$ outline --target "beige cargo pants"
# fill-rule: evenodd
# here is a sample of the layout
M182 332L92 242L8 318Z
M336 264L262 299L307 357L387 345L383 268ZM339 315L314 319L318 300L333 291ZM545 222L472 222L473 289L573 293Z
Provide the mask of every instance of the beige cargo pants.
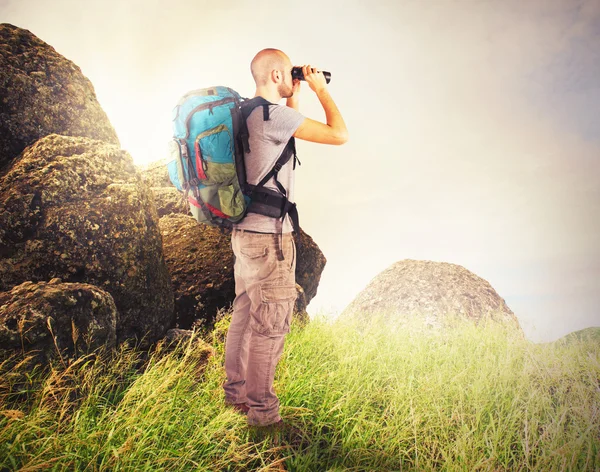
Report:
M233 304L232 321L226 338L225 355L225 368L227 379L223 386L227 403L245 403L249 407L247 424L263 426L280 421L279 400L273 388L276 367L283 351L285 335L289 332L296 295L295 280L296 252L295 244L291 233L281 235L256 233L240 230L233 230L231 239L235 260L234 271L236 297ZM280 244L283 260L277 255Z

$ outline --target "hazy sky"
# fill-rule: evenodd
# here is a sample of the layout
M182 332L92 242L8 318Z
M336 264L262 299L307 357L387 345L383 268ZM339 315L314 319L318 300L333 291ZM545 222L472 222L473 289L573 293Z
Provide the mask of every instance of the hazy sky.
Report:
M347 123L351 141L340 147L297 142L302 165L297 171L296 199L303 229L315 239L328 259L318 292L309 309L310 313L340 311L381 271L401 259L423 259L457 263L489 281L518 317L529 339L545 342L586 326L600 326L600 11L600 0L560 0L314 1L237 1L67 0L0 0L0 20L28 29L78 65L89 78L123 145L139 164L162 158L171 133L170 112L180 96L192 89L224 84L249 97L255 93L248 66L254 54L264 47L282 48L296 65L307 63L332 72L331 92ZM301 95L301 113L324 121L324 112L305 83Z

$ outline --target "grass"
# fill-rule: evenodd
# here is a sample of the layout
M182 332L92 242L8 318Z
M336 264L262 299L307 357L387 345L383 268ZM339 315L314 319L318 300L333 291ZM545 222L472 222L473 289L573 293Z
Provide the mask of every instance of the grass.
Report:
M229 318L224 317L211 334L202 336L212 345L203 347L198 333L172 350L162 343L149 354L124 345L114 352L99 351L69 362L54 362L46 369L32 368L14 356L0 366L0 470L99 470L124 471L163 470L228 471L263 470L330 471L458 470L463 471L600 470L600 346L592 339L573 339L570 343L531 344L516 332L491 322L484 324L460 323L444 331L413 326L391 329L375 323L367 327L316 319L302 329L295 325L287 338L275 381L284 419L295 427L294 435L259 434L247 425L244 417L224 405L222 389L224 338Z

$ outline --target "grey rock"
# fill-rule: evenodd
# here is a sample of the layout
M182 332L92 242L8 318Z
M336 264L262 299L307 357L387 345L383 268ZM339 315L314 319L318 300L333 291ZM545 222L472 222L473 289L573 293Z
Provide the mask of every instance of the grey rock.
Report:
M456 318L477 321L488 317L514 326L520 330L519 324L515 315L488 282L459 265L441 262L410 260L404 260L394 264L374 278L340 315L339 319L343 320L348 317L356 319L368 320L372 317L379 316L392 323L402 322L403 319L418 317L426 324L433 327L441 327L448 321Z
M171 274L173 289L175 293L175 309L177 316L177 323L180 328L189 328L200 320L209 326L213 324L220 309L227 309L235 300L235 286L233 270L234 259L229 231L222 231L218 228L199 223L191 216L171 214L160 218L159 224L162 235L165 260ZM316 293L320 277L325 264L325 259L318 247L306 233L301 232L303 246L297 250L296 278L298 294L295 310L297 320L308 321L306 307Z
M302 287L304 297L304 307L308 306L311 300L316 296L321 276L327 262L325 257L319 247L309 235L301 229L299 234L295 233L295 239L297 250L297 254L296 269L295 273L296 277L296 283Z
M162 244L152 193L136 171L128 153L111 144L84 138L50 135L39 140L20 155L0 182L0 291L6 291L25 281L39 282L59 278L65 282L91 283L111 293L120 315L117 325L117 339L119 343L127 339L144 340L142 346L161 338L174 324L173 297L168 270L163 259Z
M178 191L175 187L152 187L152 191L154 195L156 209L159 217L173 214L190 215L189 205L183 198L183 194Z
M89 352L102 346L113 347L116 342L116 328L118 313L112 296L107 292L93 285L77 283L60 283L55 279L50 283L35 283L28 281L7 292L0 292L0 346L7 354L17 351L29 354L35 352L38 358L46 361L57 355L71 357L80 352Z
M88 137L119 145L116 133L98 102L92 84L82 73L79 67L61 55L53 48L27 30L5 23L0 26L0 169L5 167L28 146L46 135L57 134Z
M170 187L177 191L170 180L167 168L168 159L163 159L161 160L155 161L144 166L139 166L138 169L141 174L143 179L148 183L150 187L165 188Z
M170 274L174 292L176 319L179 328L189 328L198 320L203 320L209 325L213 323L219 309L230 305L235 297L233 273L233 253L230 246L230 232L221 232L218 228L199 223L191 216L173 214L160 218L159 225L163 240L164 257Z
M187 330L175 328L168 330L164 338L168 343L178 342L184 340L189 340L193 334L193 330Z

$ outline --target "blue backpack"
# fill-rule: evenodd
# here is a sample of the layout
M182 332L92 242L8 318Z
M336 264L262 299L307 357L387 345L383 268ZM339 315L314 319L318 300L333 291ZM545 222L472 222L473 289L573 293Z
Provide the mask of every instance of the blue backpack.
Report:
M170 180L189 202L191 213L199 222L222 227L230 227L241 220L250 211L283 220L289 213L295 230L299 231L298 217L295 204L288 201L285 189L277 180L277 172L294 156L294 168L297 161L294 138L289 141L270 172L256 185L249 185L246 180L245 153L250 153L246 119L257 106L263 106L263 119L269 120L268 106L270 102L260 97L245 100L235 91L226 87L218 86L189 92L181 98L173 111L173 138L169 144L170 160L167 164ZM263 187L274 176L278 191Z

